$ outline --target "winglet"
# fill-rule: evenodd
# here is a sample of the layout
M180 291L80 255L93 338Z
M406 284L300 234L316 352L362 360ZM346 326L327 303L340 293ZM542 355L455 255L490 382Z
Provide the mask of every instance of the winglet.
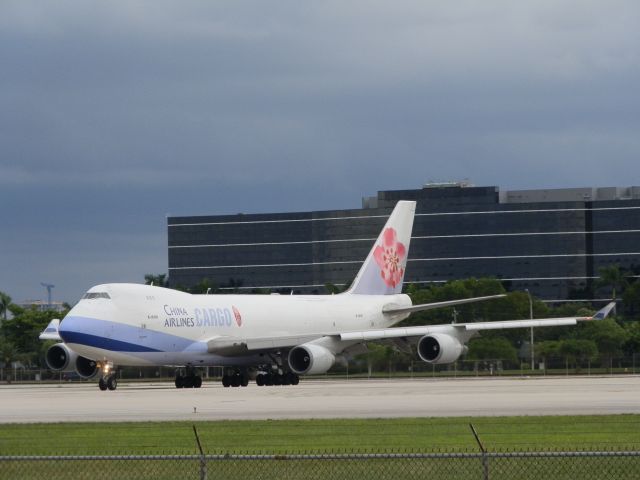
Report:
M609 314L611 311L615 309L616 304L615 302L611 302L608 304L591 317L592 320L602 320L606 318Z
M54 340L61 341L62 339L58 332L60 321L59 319L53 319L47 326L44 331L40 332L39 339L42 340Z

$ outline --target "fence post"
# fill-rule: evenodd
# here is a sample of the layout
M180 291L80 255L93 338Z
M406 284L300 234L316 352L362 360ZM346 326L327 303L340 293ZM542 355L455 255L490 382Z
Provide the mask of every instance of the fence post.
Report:
M483 477L484 480L489 480L489 465L487 453L473 425L470 422L469 425L477 443L482 453Z
M203 451L199 437L195 425L193 425L193 429L196 440L197 445L200 452L200 480L207 480L207 469L205 456Z

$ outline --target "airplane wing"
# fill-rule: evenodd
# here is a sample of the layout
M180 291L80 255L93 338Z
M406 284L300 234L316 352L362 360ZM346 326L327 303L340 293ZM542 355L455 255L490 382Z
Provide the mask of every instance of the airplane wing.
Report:
M451 324L445 324L426 326L403 327L332 333L319 332L297 336L280 336L253 338L246 338L222 336L211 339L207 343L209 352L225 356L245 355L250 352L268 351L283 348L290 348L325 337L332 337L339 341L372 341L398 338L419 337L441 331L443 327L450 327L464 331L470 332L486 330L574 325L583 321L595 321L605 319L615 306L615 302L611 302L591 317L572 317L526 320L516 320Z
M50 340L63 341L58 332L60 321L59 319L53 319L41 333L40 332L39 339L42 340Z
M517 320L453 324L426 326L404 327L341 333L339 339L345 341L356 340L365 341L380 340L394 338L423 336L440 330L443 326L447 326L464 331L475 331L520 328L543 327L573 325L583 321L593 321L602 320L608 316L615 306L615 302L611 302L591 317L572 317L528 320Z

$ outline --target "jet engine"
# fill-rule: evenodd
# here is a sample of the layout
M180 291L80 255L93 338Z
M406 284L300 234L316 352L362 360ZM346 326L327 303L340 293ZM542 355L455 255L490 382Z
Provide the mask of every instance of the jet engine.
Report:
M70 349L63 343L59 343L52 346L47 350L45 358L47 365L50 369L55 371L70 372L75 371L80 377L89 378L96 374L98 370L97 362L78 355Z
M98 366L96 362L85 357L78 356L75 363L75 370L77 374L83 378L91 378L96 374L98 370Z
M417 346L418 355L424 362L435 364L444 364L451 363L457 360L461 355L467 351L467 347L456 338L446 334L434 333L436 334L426 335L420 339Z
M330 369L334 364L336 359L334 354L329 350L323 346L312 344L303 344L290 350L288 357L288 362L291 369L294 373L301 375L306 374L319 374L324 373Z

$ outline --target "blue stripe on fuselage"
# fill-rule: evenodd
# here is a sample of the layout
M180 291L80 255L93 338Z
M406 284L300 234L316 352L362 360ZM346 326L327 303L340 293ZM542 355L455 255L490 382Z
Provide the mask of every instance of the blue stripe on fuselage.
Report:
M147 347L133 343L116 340L109 338L72 331L65 331L64 334L59 334L65 343L72 343L89 346L116 352L160 352L160 350Z
M178 352L193 349L198 342L181 337L148 329L143 330L139 327L116 322L86 317L67 315L60 324L58 333L64 342L80 344L116 352Z

